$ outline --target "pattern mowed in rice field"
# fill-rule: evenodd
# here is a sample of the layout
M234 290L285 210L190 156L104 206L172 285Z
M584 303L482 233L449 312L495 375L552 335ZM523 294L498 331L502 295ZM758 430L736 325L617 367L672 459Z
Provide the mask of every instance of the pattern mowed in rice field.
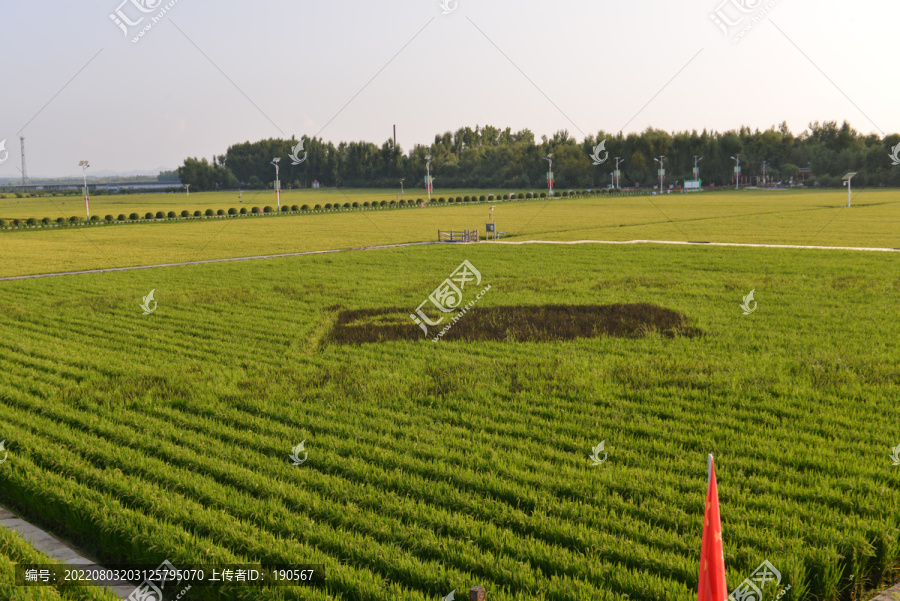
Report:
M193 588L189 599L426 600L483 585L491 601L585 599L687 601L695 598L709 452L716 458L729 584L734 587L767 558L792 586L790 599L848 599L855 587L876 587L895 577L900 561L900 472L888 455L900 441L900 324L897 315L900 275L894 254L708 247L476 245L410 248L9 282L0 285L0 438L6 440L10 458L0 466L0 501L109 563L176 564L255 563L323 566L328 582L317 588L241 589ZM635 337L596 336L557 340L385 340L379 343L339 344L328 341L342 311L414 309L466 258L491 287L477 307L602 306L645 303L681 314L702 336L668 336L650 329ZM303 439L310 455L301 466L292 465L288 454ZM587 455L604 440L608 461L595 467ZM152 288L159 307L146 316L138 305ZM739 305L752 288L759 306L746 316Z

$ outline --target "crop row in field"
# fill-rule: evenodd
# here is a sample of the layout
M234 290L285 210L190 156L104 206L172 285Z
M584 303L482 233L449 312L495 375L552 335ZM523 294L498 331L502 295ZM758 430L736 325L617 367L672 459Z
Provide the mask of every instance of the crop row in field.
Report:
M850 584L876 586L900 563L897 514L900 476L886 455L897 437L898 325L892 316L900 281L885 256L744 249L624 247L477 247L391 250L361 255L331 255L248 265L222 265L4 284L0 292L0 438L10 441L10 460L0 468L0 499L74 538L103 558L140 563L252 562L323 565L329 582L322 588L255 592L257 599L426 599L483 584L493 599L688 599L695 590L708 451L716 455L726 541L726 562L733 585L766 558L780 569L797 597L833 598ZM349 310L416 305L464 257L476 264L492 288L484 307L647 302L687 315L705 335L698 337L593 338L544 342L390 341L379 344L331 345L328 340L338 303ZM586 454L604 438L610 455L604 466L593 467ZM158 311L142 316L137 302L151 288L158 290ZM758 311L745 317L738 307L742 294L757 287ZM287 455L300 440L307 440L308 462L293 467ZM240 591L196 590L197 598L240 598Z

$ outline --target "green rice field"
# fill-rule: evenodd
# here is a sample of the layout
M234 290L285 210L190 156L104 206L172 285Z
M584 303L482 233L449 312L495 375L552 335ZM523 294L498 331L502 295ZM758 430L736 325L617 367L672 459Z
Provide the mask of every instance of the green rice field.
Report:
M107 563L317 565L326 580L309 587L192 588L187 599L435 601L483 585L490 601L535 600L695 600L709 453L715 455L729 591L766 559L780 571L787 600L857 600L900 579L900 469L890 457L900 440L900 322L896 319L900 282L896 253L668 245L500 245L484 244L423 246L0 282L0 440L6 440L9 458L0 465L0 503ZM753 192L498 203L496 221L510 240L682 240L900 248L900 192L861 190L852 208L839 209L841 193ZM488 206L478 205L0 231L2 276L430 240L439 228L484 227ZM409 316L466 259L481 273L477 290L491 287L463 319L484 325L484 337L470 324L437 343L425 338ZM0 591L10 591L10 564L30 555L9 537L0 539ZM610 307L622 326L572 331L562 305L575 323ZM638 305L683 318L683 330L665 328ZM309 458L295 466L289 456L302 440ZM601 440L609 457L598 465L589 456ZM757 305L748 315L740 305L752 289ZM149 315L140 305L152 289L157 304Z
M727 191L687 195L600 197L531 200L396 208L345 209L295 214L267 214L55 227L0 230L0 277L91 269L167 263L437 240L437 230L478 229L483 236L491 205L498 230L504 232L503 240L665 240L900 248L900 192L893 190L863 190L855 192L853 208L846 209L846 194L839 191ZM138 211L157 211L163 195L140 197L147 204ZM204 196L221 209L231 208L223 193ZM0 201L0 213L12 201ZM308 191L312 195L335 191Z

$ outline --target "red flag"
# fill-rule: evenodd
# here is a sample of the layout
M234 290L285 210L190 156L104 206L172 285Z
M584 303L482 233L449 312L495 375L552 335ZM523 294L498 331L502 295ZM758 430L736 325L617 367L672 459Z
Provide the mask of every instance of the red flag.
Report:
M697 601L728 601L728 593L726 581L722 534L717 487L712 455L709 454L709 477L705 511L699 570L698 593Z

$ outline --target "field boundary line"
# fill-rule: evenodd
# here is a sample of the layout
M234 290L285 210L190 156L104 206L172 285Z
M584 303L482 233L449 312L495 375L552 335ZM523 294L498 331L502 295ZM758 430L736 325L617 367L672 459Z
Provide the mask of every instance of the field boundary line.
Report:
M321 254L439 244L447 244L439 241L415 242L336 249L265 255L212 259L172 263L83 270L76 271L0 277L0 282L7 281L89 274L196 265L227 262L259 260L294 257ZM612 245L645 244L717 246L738 247L831 250L881 252L900 252L899 248L824 246L714 242L686 241L637 240L617 241L589 240L567 241L526 240L522 241L486 241L482 243L512 245L535 244L557 244L564 245L587 244L608 244Z
M900 252L900 248L854 247L770 244L686 241L635 240L621 241L588 240L566 241L524 240L526 241L492 241L491 244L506 244L510 245L533 244L650 244L685 245L720 246L766 248L805 249L828 250L865 251L876 252Z
M443 244L442 242L432 241L417 242L370 246L341 249L321 250L278 254L212 259L162 264L144 265L63 272L0 277L0 281L6 281L65 276L93 274L112 272L196 265L226 262L260 260L342 252L391 248L422 245Z

